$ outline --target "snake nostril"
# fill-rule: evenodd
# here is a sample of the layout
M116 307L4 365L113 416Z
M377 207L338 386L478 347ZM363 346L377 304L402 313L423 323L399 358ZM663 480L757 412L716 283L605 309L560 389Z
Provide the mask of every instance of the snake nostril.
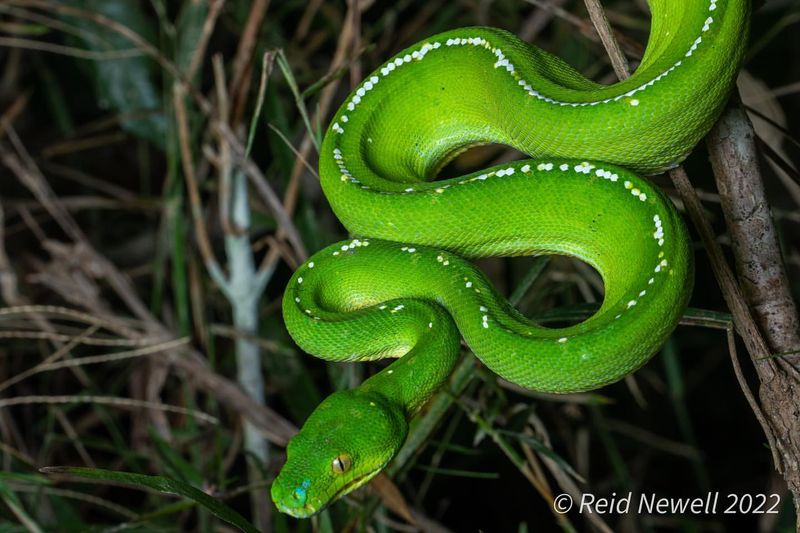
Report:
M298 487L292 491L292 498L299 504L304 504L306 499L306 493L305 489Z

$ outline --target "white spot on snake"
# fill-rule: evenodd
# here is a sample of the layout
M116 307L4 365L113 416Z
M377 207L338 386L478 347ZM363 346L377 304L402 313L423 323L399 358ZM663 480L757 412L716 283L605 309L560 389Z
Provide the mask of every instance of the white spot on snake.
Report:
M428 323L428 327L430 330L433 326L433 323L431 322Z
M642 297L646 295L646 290L642 290L641 292L640 290L639 297Z
M567 171L569 169L569 165L567 164L561 164L559 168L563 171Z
M472 287L472 283L471 281L467 281L465 284L466 289L467 288L471 288Z
M612 101L618 101L624 96L629 97L651 86L681 65L681 60L677 62L658 76L629 91L623 95L598 101L586 102L562 102L541 94L536 90L525 80L520 78L513 65L505 56L500 48L492 46L490 42L481 37L470 37L468 38L450 38L445 42L445 46L468 45L481 46L492 52L497 58L493 68L503 67L528 94L542 101L556 105L577 107L592 106L602 103L608 103ZM426 42L418 49L409 54L396 58L382 67L380 71L383 76L387 76L397 67L409 62L413 59L422 60L427 53L442 46L440 42L430 43ZM701 33L708 31L714 22L713 17L708 17L702 26ZM692 55L702 41L699 37L686 54L687 57ZM716 0L711 0L708 11L715 11L717 6ZM638 99L629 99L628 104L634 106L640 104ZM369 87L365 84L363 88L368 91ZM373 81L374 76L370 80L373 84L377 81Z
M567 342L568 338L566 337L562 337L558 339L559 344L560 343L564 343Z
M488 311L487 307L483 306L480 306L479 309L481 312L486 312Z
M308 268L310 269L314 268L315 264L313 261L308 263Z
M655 281L654 278L651 277L648 281L648 284L652 285L654 282Z
M295 301L296 303L300 303L301 299L299 297L295 297Z
M379 306L379 309L382 310L386 309L387 305L384 304Z
M637 301L636 300L632 300L627 303L627 307L628 309L636 305L637 303Z
M302 284L303 280L303 277L298 277L297 282L298 284Z

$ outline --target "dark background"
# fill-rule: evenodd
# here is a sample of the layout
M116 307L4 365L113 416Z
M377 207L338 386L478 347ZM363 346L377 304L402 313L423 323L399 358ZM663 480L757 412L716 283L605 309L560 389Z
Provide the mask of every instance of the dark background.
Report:
M697 273L691 308L707 310L718 328L681 325L661 352L631 378L593 393L558 398L519 394L481 368L396 482L410 506L452 531L550 531L570 528L555 519L545 493L562 494L559 479L570 478L582 491L600 496L632 492L671 497L704 497L709 491L721 493L718 514L711 516L604 516L613 531L792 531L794 520L790 496L773 468L770 451L733 372L724 328L730 317L695 233ZM3 155L26 150L96 250L131 278L136 293L163 324L208 356L214 373L235 379L230 307L203 267L192 232L173 102L173 78L150 56L114 57L113 51L141 49L108 26L37 2L14 1L0 4L0 115L12 122L15 133L0 134ZM1 391L0 398L85 394L141 398L147 383L157 383L157 395L164 403L199 409L220 417L220 425L201 424L189 417L85 402L45 405L35 400L0 409L1 531L24 531L24 515L46 531L94 531L126 522L129 531L213 531L217 523L207 512L171 507L173 498L118 486L44 477L36 469L48 465L90 466L178 478L223 498L246 517L251 516L238 415L183 375L141 358L84 367L85 376L65 369L37 374ZM256 124L252 157L282 199L295 169L299 191L293 217L310 252L346 237L321 193L317 179L294 159L307 131L301 109L306 110L317 134L356 82L394 52L435 33L460 26L489 25L508 29L561 57L592 79L608 83L615 79L603 49L595 37L582 2L573 0L440 0L355 3L363 8L356 25L344 30L355 8L342 1L272 1L259 27L235 131L243 138L255 110L263 53L282 49L288 68L273 67ZM756 120L759 142L770 148L761 165L795 296L800 295L798 241L797 171L800 104L800 11L795 1L775 0L760 7L753 15L751 45L740 82L744 103L776 124ZM53 246L71 240L4 159L0 171L0 201L5 219L2 239L21 302L65 306L130 319L131 311L102 277L91 279L91 268L74 249L58 255ZM279 260L258 308L267 404L297 425L330 391L355 385L382 364L328 365L301 353L284 331L278 306L292 263ZM185 73L208 11L203 2L100 0L53 3L100 13L139 33L167 61ZM597 274L580 262L554 257L517 305L526 315L568 322L601 297ZM298 522L277 514L270 519L275 531L391 531L402 521L362 491L313 521ZM212 54L221 54L228 77L254 2L226 1L192 85L213 101ZM55 351L54 345L31 334L42 327L25 314L0 320L0 332L25 332L20 338L0 338L0 383L30 368ZM204 116L188 98L188 123L213 252L224 259L223 234L217 210L218 181L201 148L212 143ZM633 62L647 40L648 18L645 1L607 1L603 5ZM705 147L701 144L686 162L686 170L727 253L730 247ZM537 261L521 258L488 260L479 263L504 294L511 295ZM780 494L780 515L722 515L727 494ZM522 156L503 147L491 146L467 151L441 173L450 176ZM251 240L260 261L277 226L260 198L253 193ZM524 443L541 469L538 492L492 437L493 433L525 460ZM263 473L269 481L283 462L282 448L274 445ZM79 345L71 350L74 357L111 353L115 349ZM349 37L341 66L329 72L343 32ZM758 387L744 347L737 350L752 390ZM81 334L87 326L58 321L59 332ZM566 516L578 531L593 527L574 511ZM675 199L669 178L657 175L653 180ZM320 105L321 90L334 84L330 103ZM490 428L489 433L469 418L476 413ZM298 106L291 84L305 91ZM122 504L127 515L102 502ZM306 157L316 167L313 147Z

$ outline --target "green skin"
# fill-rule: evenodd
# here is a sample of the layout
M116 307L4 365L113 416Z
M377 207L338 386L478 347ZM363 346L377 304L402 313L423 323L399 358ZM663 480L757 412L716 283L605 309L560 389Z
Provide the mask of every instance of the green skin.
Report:
M362 361L403 357L352 391L336 392L317 408L288 447L286 464L272 486L272 497L279 510L297 517L308 517L380 473L404 442L409 420L447 379L458 358L460 336L491 371L528 389L558 393L584 391L615 382L643 365L658 349L677 324L692 289L692 259L686 230L676 209L658 190L632 172L655 173L677 165L710 128L724 105L742 57L750 12L749 0L651 0L652 28L645 56L633 77L611 86L595 85L558 59L497 28L462 28L434 36L405 50L370 75L337 112L321 146L320 169L323 189L337 216L356 238L322 249L296 271L285 292L283 311L288 331L303 350L329 361ZM583 323L562 329L544 329L517 313L466 258L565 253L595 266L605 282L605 298L599 311ZM449 180L432 181L441 167L467 147L489 143L510 145L533 157Z

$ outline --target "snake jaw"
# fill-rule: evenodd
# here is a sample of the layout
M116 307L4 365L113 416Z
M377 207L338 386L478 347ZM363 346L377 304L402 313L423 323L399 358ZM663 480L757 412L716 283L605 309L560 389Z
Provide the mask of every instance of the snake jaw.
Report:
M333 502L366 484L386 467L385 463L373 471L353 479L347 482L332 495L327 501L323 501L317 498L313 498L314 501L306 503L299 507L288 505L276 499L275 504L278 510L295 518L308 518L324 510Z
M277 501L276 500L275 504L278 510L283 513L291 516L295 518L307 518L315 514L321 510L320 508L316 510L309 506L305 505L300 508L292 507Z

